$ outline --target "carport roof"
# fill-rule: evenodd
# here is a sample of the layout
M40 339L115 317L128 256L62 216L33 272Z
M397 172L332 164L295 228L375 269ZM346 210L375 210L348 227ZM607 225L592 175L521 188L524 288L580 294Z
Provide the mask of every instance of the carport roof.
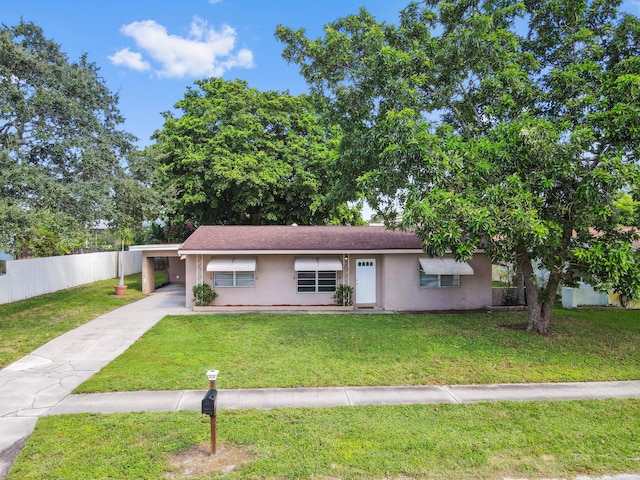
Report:
M180 254L190 254L220 252L230 253L241 252L287 253L294 252L368 252L401 251L422 252L421 240L412 232L388 230L379 226L211 226L201 226L185 241L179 250Z

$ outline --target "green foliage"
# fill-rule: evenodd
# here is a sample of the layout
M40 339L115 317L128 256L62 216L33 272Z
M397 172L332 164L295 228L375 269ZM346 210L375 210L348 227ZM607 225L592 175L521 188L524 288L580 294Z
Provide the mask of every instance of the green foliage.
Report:
M194 233L197 227L193 222L189 221L183 222L177 221L173 221L163 228L163 235L166 240L172 242L181 243L185 241L192 233Z
M467 259L481 245L494 262L512 262L524 272L529 304L529 323L538 332L547 333L555 292L562 281L571 282L581 275L600 276L599 284L615 283L620 277L611 269L590 268L585 254L575 263L576 251L597 245L603 234L612 241L610 251L627 249L623 236L616 234L621 212L615 203L621 191L632 191L639 179L638 154L640 150L640 20L618 11L619 2L456 1L413 3L401 12L398 25L379 24L364 8L358 14L339 19L325 27L324 37L311 41L303 31L278 26L276 34L285 45L284 58L297 64L313 91L326 99L326 112L343 133L337 166L343 173L337 191L349 199L363 194L385 220L392 221L402 212L401 228L416 230L430 256L452 251L456 259ZM538 288L533 271L539 267L549 272L548 283Z
M57 234L43 227L41 227L35 231L35 233L31 240L31 246L32 254L36 257L43 257L63 255L70 253L70 250L62 244Z
M118 97L108 90L95 64L89 62L85 54L78 61L71 61L55 42L45 38L41 29L32 23L21 22L17 27L0 27L0 157L0 169L3 173L3 181L0 185L0 248L18 255L23 248L33 248L37 230L44 226L60 244L70 246L84 241L84 234L98 220L112 221L119 225L141 222L148 195L142 172L148 173L144 163L135 157L133 143L136 138L120 129L124 120L117 109Z
M168 208L169 216L192 221L197 225L210 224L313 224L353 222L353 211L338 210L344 205L332 203L327 196L338 175L334 165L338 135L332 130L323 128L310 98L272 91L260 92L239 79L232 82L216 78L197 81L174 107L182 112L179 117L167 111L163 129L154 134L159 147L164 190L171 195Z
M591 243L588 247L579 247L573 250L572 263L582 265L583 279L593 285L596 290L623 294L631 298L640 298L640 251L632 249L631 240L638 239L634 231L620 229L613 235L604 235Z
M212 288L209 284L202 284L200 285L194 285L192 289L196 306L206 306L212 303L218 295Z
M337 286L337 287L333 297L337 304L343 306L349 306L353 305L353 287L347 284L341 284Z
M634 200L632 196L624 193L615 203L618 219L618 224L622 226L640 226L640 202Z
M124 252L124 247L132 244L134 238L134 234L132 230L127 227L117 229L114 236L118 247L120 247Z

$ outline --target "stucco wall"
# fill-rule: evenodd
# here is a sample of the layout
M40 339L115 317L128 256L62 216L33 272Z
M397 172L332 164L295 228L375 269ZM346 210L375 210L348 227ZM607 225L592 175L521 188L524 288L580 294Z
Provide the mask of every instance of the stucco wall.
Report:
M472 310L484 308L492 304L491 263L484 254L476 254L468 262L474 270L474 275L461 275L461 287L447 288L425 288L419 286L419 268L418 259L421 255L408 254L406 255L387 255L384 259L384 269L385 273L383 281L384 299L383 309L387 310L406 311Z
M294 269L294 256L284 255L260 255L256 257L255 287L214 287L218 296L213 304L218 306L229 305L257 306L282 305L334 305L333 293L297 293L296 273ZM186 262L186 307L193 307L193 299L192 290L196 277L196 255L188 255ZM213 272L206 272L206 266L211 256L203 255L203 266L205 270L203 274L203 282L213 286ZM341 273L338 271L338 283L341 283ZM243 256L234 256L239 259Z
M476 273L472 276L462 276L460 288L423 288L419 286L418 254L356 255L350 253L348 269L338 273L338 283L348 283L356 289L356 263L358 259L371 258L376 259L377 286L375 307L400 311L467 310L484 308L492 304L491 273L491 262L483 255L475 255L469 262ZM335 305L332 293L297 293L296 273L294 269L294 255L257 255L256 262L255 287L215 287L218 297L213 304L218 306L231 305L237 306L302 305ZM193 307L192 287L196 282L196 255L188 255L186 262L186 307ZM203 281L213 287L213 272L206 272L206 265L212 256L202 255Z

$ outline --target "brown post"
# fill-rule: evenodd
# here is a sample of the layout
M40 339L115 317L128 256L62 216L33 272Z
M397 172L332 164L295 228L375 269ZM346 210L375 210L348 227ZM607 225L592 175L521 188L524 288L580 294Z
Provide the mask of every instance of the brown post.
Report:
M214 407L213 413L210 417L211 444L211 454L216 454L217 432L217 415L215 409L215 402ZM216 390L216 381L218 373L219 372L216 370L206 372L210 383L208 388L211 390Z
M210 416L211 441L211 453L216 455L216 438L217 436L216 413L214 409L214 414ZM216 390L216 379L210 381L210 390Z

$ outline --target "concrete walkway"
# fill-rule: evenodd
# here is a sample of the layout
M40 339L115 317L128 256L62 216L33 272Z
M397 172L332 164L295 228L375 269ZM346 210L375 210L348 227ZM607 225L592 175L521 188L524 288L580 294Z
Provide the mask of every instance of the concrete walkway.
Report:
M168 286L141 300L108 313L51 341L20 360L0 370L0 478L4 478L18 453L33 430L38 417L46 415L89 412L103 413L149 411L199 410L204 390L118 393L71 395L71 391L117 357L163 317L170 314L193 314L191 310L184 307L184 289ZM640 398L640 381L608 382L453 386L305 388L293 389L219 390L218 409L230 409L292 407L319 407L443 403L467 403L485 401L567 400L597 398ZM208 383L203 371L203 388ZM217 383L223 383L224 371Z
M595 382L571 383L428 386L339 387L327 388L299 388L218 390L218 409L269 409L283 407L323 407L414 404L491 402L504 401L565 400L620 398L640 398L640 381L615 382ZM182 391L148 391L69 395L48 411L47 415L78 413L112 413L121 412L199 410L206 390L186 390ZM208 383L203 373L203 383Z

